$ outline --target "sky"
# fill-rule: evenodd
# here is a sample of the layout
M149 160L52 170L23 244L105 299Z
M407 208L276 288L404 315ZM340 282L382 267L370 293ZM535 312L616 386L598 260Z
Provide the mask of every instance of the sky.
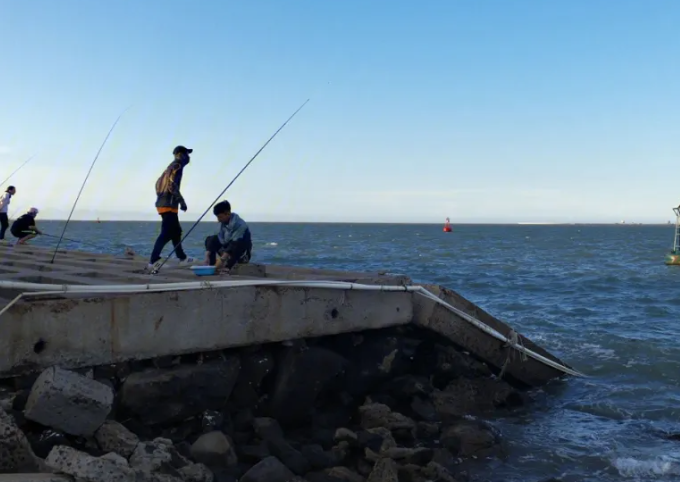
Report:
M112 122L128 107L99 156L76 207L73 219L123 219L156 220L154 184L179 144L195 149L181 187L190 210L180 218L196 221L261 146L307 97L311 101L279 134L223 196L244 219L254 221L375 222L505 222L667 222L680 201L677 167L680 161L680 3L676 0L465 1L347 0L249 0L116 0L0 0L0 182L33 154L34 158L9 181L19 189L9 213L18 215L32 205L40 208L42 219L65 219Z

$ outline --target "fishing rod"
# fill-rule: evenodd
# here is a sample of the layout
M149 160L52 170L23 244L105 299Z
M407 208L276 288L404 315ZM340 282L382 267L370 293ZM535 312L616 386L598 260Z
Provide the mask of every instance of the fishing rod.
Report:
M131 107L128 107L122 112L115 121L107 134L96 155L84 180L77 197L74 203L70 213L67 219L56 247L55 248L50 264L53 264L60 245L76 206L79 199L81 195L86 183L97 160L106 143L117 124L122 116Z
M30 156L27 160L11 173L6 179L1 182L0 181L0 186L1 186L7 182L20 170L27 164L35 157L35 153L34 155Z
M173 246L172 250L169 254L158 266L154 266L151 272L152 275L155 275L176 251L177 247L181 245L209 211L212 206L219 201L222 196L266 147L277 135L297 114L309 101L311 99L307 99L273 134L251 158L246 164L225 188L208 207L198 219L181 239L177 246Z

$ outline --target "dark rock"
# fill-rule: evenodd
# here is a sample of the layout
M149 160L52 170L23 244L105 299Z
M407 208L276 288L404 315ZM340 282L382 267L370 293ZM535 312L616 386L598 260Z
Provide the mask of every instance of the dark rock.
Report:
M394 460L387 458L381 458L375 464L366 482L398 482L398 466Z
M310 482L344 482L343 479L340 479L327 474L327 473L321 471L317 472L311 472L307 474L303 480Z
M431 422L421 422L423 421L417 423L416 432L416 436L418 439L433 440L439 437L440 430L439 423Z
M268 457L254 466L240 478L239 482L287 482L294 477L294 474L280 461L275 457Z
M334 434L334 440L338 442L342 442L343 441L351 443L356 443L358 440L358 435L353 431L347 428L341 427L336 430Z
M199 414L206 410L222 410L231 393L239 372L239 361L237 357L231 357L225 360L219 360L194 366L182 366L168 370L150 370L131 374L122 385L121 394L121 401L123 408L137 416L145 423L149 425L179 421Z
M384 427L393 430L401 429L414 430L416 425L413 420L399 413L393 411L387 406L382 404L369 402L359 408L361 416L361 426L365 429L371 428Z
M302 424L309 419L310 414L313 410L318 395L323 390L343 372L346 363L345 359L333 352L319 347L312 347L303 351L298 351L294 349L287 349L283 358L278 367L276 380L269 405L269 411L283 426L293 426Z
M456 482L456 480L446 468L441 465L434 462L430 462L427 466L422 469L422 473L426 478L430 480L434 480L438 482Z
M407 401L416 396L427 397L433 390L432 385L427 377L410 375L404 375L388 382L381 386L380 391L387 393L393 398L398 401Z
M11 409L18 411L22 411L25 409L26 403L28 399L30 394L30 390L19 390L15 395L13 399Z
M354 409L354 407L348 407L342 404L334 404L330 406L326 404L323 404L323 409L312 412L310 422L312 426L320 428L335 428L339 426L343 426L348 424L352 418Z
M350 363L347 369L346 382L349 393L354 396L362 396L374 390L374 388L397 376L406 374L410 372L413 364L411 358L412 345L404 338L393 336L386 336L382 333L367 333L364 337L364 341L356 346L346 355Z
M35 455L43 459L47 457L52 448L58 445L64 445L69 446L70 444L65 434L59 431L51 429L47 429L38 434L28 434L27 436Z
M432 398L437 412L442 420L454 420L466 415L484 414L498 408L509 408L524 404L524 398L518 391L502 380L490 379L459 379L447 386L445 390L433 393Z
M244 408L257 408L260 398L259 393L262 382L266 376L273 372L275 366L273 356L269 351L259 350L253 353L245 353L241 355L241 370L232 394L230 400L230 405L237 409Z
M487 378L494 375L488 366L463 353L451 346L443 345L429 342L425 342L419 348L417 358L419 367L425 376L432 376L434 385L438 388L444 388L452 381L459 378Z
M133 453L140 441L138 437L124 426L116 421L111 420L107 420L98 430L95 434L95 438L99 446L105 453L114 452L128 459Z
M421 468L419 466L412 464L407 464L405 465L400 465L398 468L398 478L399 482L426 482L426 480L422 474Z
M131 367L129 363L123 362L124 363L94 367L93 375L95 379L107 379L115 382L116 384L124 381L131 372Z
M231 436L236 446L252 444L254 441L254 434L251 432L234 432Z
M428 399L415 396L411 402L411 408L414 413L422 420L428 422L436 422L439 420L439 416L435 407L433 403Z
M203 464L198 463L186 466L178 470L179 474L185 482L214 482L214 474Z
M246 408L237 411L232 418L233 427L235 431L242 431L251 429L253 425L254 418L253 413L251 409Z
M417 465L420 466L425 465L431 461L434 453L432 449L424 447L413 448L395 447L391 447L380 452L379 454L374 451L367 451L367 459L375 462L380 458L386 457L401 463Z
M322 470L328 468L334 467L342 463L341 450L332 451L325 451L321 445L315 444L302 446L301 454L306 458L313 470Z
M441 443L445 447L455 456L467 457L480 454L487 451L500 443L500 438L491 428L481 422L465 420L462 420L457 423L444 429L441 435Z
M345 482L364 482L365 478L361 475L354 471L346 467L342 466L338 466L331 468L324 471L325 474L335 480Z
M218 430L222 430L225 423L225 419L224 415L220 412L213 410L206 410L201 417L201 427L204 433L206 433Z
M390 448L397 446L395 439L394 439L390 430L384 427L374 427L358 433L358 445L363 449L369 449L376 453L379 453Z
M303 475L310 471L310 465L308 461L299 451L294 448L283 438L276 438L274 439L267 440L268 447L270 452L293 472L299 475Z
M237 445L236 449L239 459L245 462L256 463L270 456L271 454L269 450L267 442L262 442L257 445Z
M263 440L267 440L283 438L284 434L282 429L276 419L265 417L260 417L253 420L253 428L258 436Z
M233 466L237 464L238 460L233 443L228 436L218 430L201 435L191 447L191 454L193 459L210 467L222 467Z

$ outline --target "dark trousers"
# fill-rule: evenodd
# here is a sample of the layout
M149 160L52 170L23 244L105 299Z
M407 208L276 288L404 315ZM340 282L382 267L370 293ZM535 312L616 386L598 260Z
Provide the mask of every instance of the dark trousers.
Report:
M152 265L161 259L161 253L166 244L171 241L175 250L176 256L181 260L187 259L187 257L180 243L182 235L182 230L177 213L163 213L161 215L162 221L160 233L155 243L151 256L150 261Z
M242 238L231 242L228 246L222 246L219 240L218 236L208 236L205 240L205 248L209 255L209 262L212 267L216 264L217 255L225 253L229 254L229 258L225 265L226 269L231 269L236 263L247 264L250 260L252 252L252 243L249 231L246 231L246 235Z
M9 222L7 213L0 213L0 240L3 240L5 237L5 233L9 227Z

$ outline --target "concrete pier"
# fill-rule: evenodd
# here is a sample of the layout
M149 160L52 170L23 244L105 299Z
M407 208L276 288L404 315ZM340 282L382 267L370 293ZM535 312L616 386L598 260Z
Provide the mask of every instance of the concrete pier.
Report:
M19 301L0 317L0 378L30 373L55 365L65 368L76 368L251 345L375 329L415 323L440 335L518 381L530 385L540 385L564 373L531 357L524 359L514 350L435 302L408 291L372 291L276 286L250 286L233 288L125 294L74 294L46 295ZM186 267L180 268L169 263L156 277L145 273L146 260L135 256L113 256L60 250L53 265L49 262L53 252L30 246L9 247L0 245L0 280L41 284L110 286L114 285L192 282L221 279L242 280L272 279L283 280L344 281L367 285L408 286L413 284L407 276L382 273L355 273L253 264L237 267L232 276L198 278ZM524 346L557 363L561 361L520 335L516 335L510 327L454 292L430 285L428 290L453 306L507 336L514 335ZM1 287L0 292L0 310L24 290Z

